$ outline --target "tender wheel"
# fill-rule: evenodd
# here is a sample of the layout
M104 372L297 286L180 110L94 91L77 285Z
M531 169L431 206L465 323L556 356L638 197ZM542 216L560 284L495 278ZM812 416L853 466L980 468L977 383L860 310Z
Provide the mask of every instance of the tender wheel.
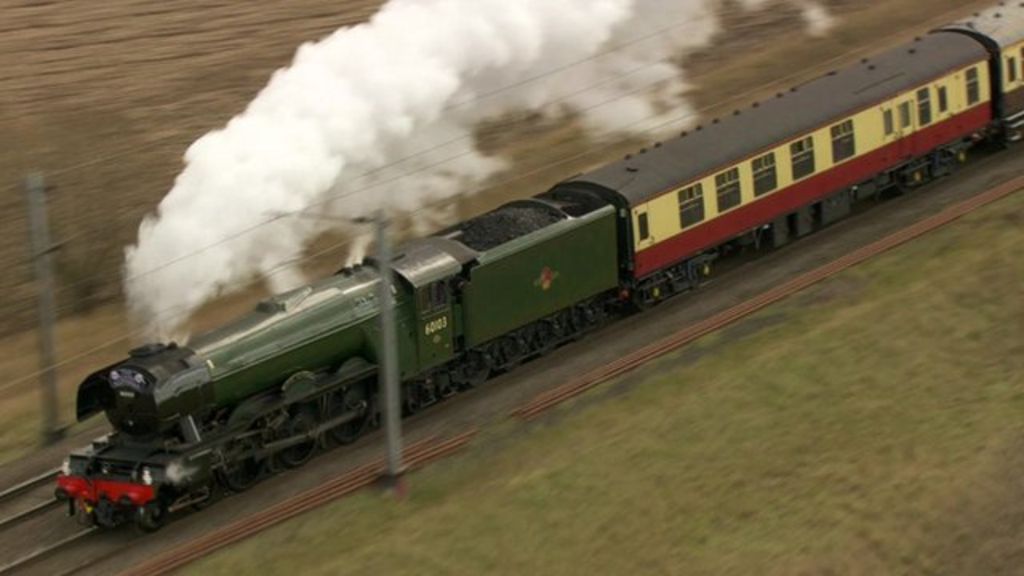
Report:
M296 445L284 449L277 453L276 459L279 463L287 468L293 468L303 465L314 455L317 445L317 438L311 438ZM317 421L311 410L305 409L300 409L293 414L282 428L281 437L287 438L309 433L316 427Z
M471 351L451 374L451 379L460 389L469 389L481 385L486 382L491 372L489 364L483 354L477 351Z
M510 370L518 366L524 360L526 353L526 347L517 335L503 337L497 344L496 356L499 358L499 367L504 370Z
M561 324L556 320L546 320L539 325L536 334L536 351L542 355L554 349L563 337Z
M219 473L219 475L222 485L234 492L241 492L246 490L256 483L259 479L262 472L262 468L261 464L251 459L247 459L242 461L233 463Z
M163 502L158 499L137 508L135 512L135 521L136 525L141 531L149 533L157 531L166 524L168 514L167 509Z

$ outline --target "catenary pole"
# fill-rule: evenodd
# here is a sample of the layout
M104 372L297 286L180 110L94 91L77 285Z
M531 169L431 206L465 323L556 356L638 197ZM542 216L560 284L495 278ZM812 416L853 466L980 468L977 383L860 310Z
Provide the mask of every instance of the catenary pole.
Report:
M377 263L381 277L379 298L380 304L380 332L381 338L380 357L379 387L383 392L383 414L386 434L387 460L386 483L399 497L403 492L401 475L402 471L401 406L399 384L398 363L392 283L393 277L391 266L391 242L388 219L383 209L376 215L377 239Z
M41 393L43 424L42 436L44 443L49 444L55 441L62 435L57 416L57 394L55 334L55 301L52 264L52 253L55 248L50 239L46 201L46 189L43 176L39 173L32 173L26 180L26 188L32 255L37 285L39 322L38 334L41 383Z

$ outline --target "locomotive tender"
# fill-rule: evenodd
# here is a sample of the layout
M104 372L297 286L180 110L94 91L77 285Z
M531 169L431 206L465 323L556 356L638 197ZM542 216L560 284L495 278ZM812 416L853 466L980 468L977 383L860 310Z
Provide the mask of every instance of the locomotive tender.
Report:
M953 24L909 43L822 77L622 160L563 182L534 198L514 202L437 234L404 244L392 266L404 413L409 414L579 336L609 317L697 287L719 253L731 246L777 247L849 215L853 203L891 187L910 188L953 171L975 144L987 140L1017 141L1024 113L1024 4L994 7L970 21ZM150 345L132 351L129 358L93 373L80 384L76 406L79 421L104 411L115 432L70 455L58 479L57 494L81 520L109 527L131 519L146 531L160 527L170 510L204 501L220 488L242 491L268 470L303 465L324 442L349 443L377 422L378 273L372 259L331 277L264 301L252 313L183 345Z

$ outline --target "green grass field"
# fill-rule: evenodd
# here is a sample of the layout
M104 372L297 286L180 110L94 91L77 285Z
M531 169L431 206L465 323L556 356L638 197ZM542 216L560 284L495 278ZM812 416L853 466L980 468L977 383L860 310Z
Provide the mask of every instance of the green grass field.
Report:
M1024 287L1024 261L1019 252L1024 229L1024 194L1019 194L825 282L656 363L641 373L598 389L533 424L507 423L487 431L464 453L410 476L411 496L399 504L370 490L292 521L208 558L188 571L203 575L250 573L339 574L740 574L945 574L990 575L1024 571Z

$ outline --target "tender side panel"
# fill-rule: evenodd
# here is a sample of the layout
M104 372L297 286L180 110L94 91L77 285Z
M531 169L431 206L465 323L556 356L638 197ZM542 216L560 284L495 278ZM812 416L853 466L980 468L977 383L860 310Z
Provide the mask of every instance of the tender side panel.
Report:
M465 320L465 345L470 348L490 341L513 330L618 286L618 268L615 209L606 207L580 218L560 222L486 255L471 272L470 279L463 292L463 312Z
M637 254L635 274L638 278L738 235L842 189L864 181L907 160L982 129L992 118L989 72L986 62L980 61L885 101L785 142L671 190L633 208L633 242ZM811 150L813 170L797 178L795 171L807 167L807 150ZM737 177L740 201L736 204L727 197L730 190L735 191ZM755 188L755 171L759 176Z

